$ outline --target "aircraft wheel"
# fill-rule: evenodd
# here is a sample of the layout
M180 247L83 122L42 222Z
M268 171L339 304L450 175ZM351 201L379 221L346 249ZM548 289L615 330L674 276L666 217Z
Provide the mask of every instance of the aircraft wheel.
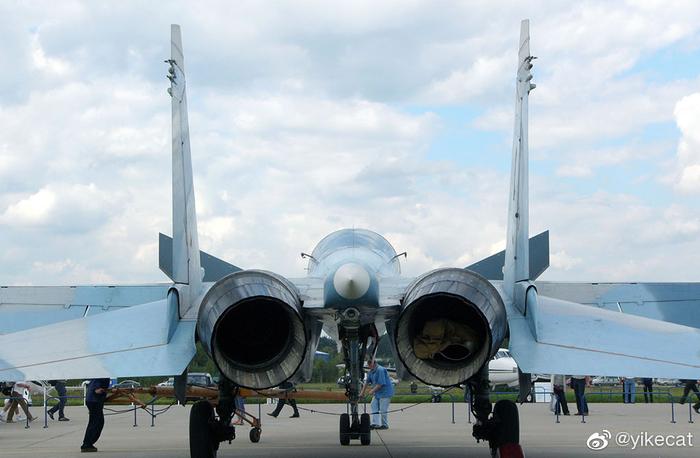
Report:
M360 440L362 445L370 445L371 441L370 416L367 412L360 415Z
M345 413L340 415L340 419L339 436L341 445L349 445L350 441L350 418L349 414Z
M504 458L519 458L523 457L523 453L519 443L519 416L516 404L511 401L505 400L500 400L495 404L493 412L493 418L499 426L494 443L495 447L499 450L500 456Z
M208 401L198 401L192 407L190 411L189 428L190 458L215 458L217 453L218 445L216 442L210 423L214 421L214 409Z
M251 429L249 435L250 441L254 443L258 443L260 441L261 433L261 429L256 427Z

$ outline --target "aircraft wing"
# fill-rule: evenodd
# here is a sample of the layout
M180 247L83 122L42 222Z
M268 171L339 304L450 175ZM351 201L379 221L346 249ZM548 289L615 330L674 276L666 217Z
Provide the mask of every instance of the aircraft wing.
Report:
M549 297L594 306L600 308L669 322L693 327L700 328L700 283L603 283L565 282L543 282L537 281L536 286L539 294Z
M530 287L516 295L525 305L523 312L509 300L505 300L510 331L510 350L522 371L532 373L591 374L638 377L682 378L695 379L700 373L700 329L648 318L588 306L576 303L539 295L536 288Z
M178 320L177 295L173 293L158 301L123 308L109 313L102 313L10 333L0 336L0 380L53 379L169 375L181 374L195 354L195 322Z
M150 285L118 286L15 286L0 287L0 335L74 319L92 316L158 300L166 297L171 284L154 284Z

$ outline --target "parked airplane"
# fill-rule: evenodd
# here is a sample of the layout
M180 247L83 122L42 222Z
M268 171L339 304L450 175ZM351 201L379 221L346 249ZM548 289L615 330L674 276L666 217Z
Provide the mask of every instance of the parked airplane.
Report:
M698 302L700 285L610 284L534 283L535 278L548 266L548 233L528 239L528 94L533 90L528 20L521 23L516 84L515 120L506 251L466 268L439 268L415 278L402 277L398 253L383 236L366 229L342 229L323 238L308 256L308 277L291 279L264 270L243 270L199 251L187 113L185 70L179 26L173 25L169 74L172 109L173 239L161 235L161 266L174 283L131 287L10 287L0 289L0 379L10 380L175 375L175 386L184 386L186 368L195 353L195 338L206 348L222 375L217 416L208 401L194 404L190 413L190 451L192 457L214 457L221 442L233 438L231 390L237 385L254 389L273 387L289 379L308 379L311 374L313 357L322 329L340 341L349 377L346 386L350 412L339 417L339 440L346 446L352 438L370 444L369 416L357 411L365 357L372 354L383 329L388 331L399 375L410 375L429 385L450 386L466 383L471 390L476 423L472 434L505 456L520 456L518 410L511 401L488 402L488 362L509 334L509 349L521 369L528 373L591 374L696 379L700 370L700 353L677 351L681 348L700 348L700 329L629 314L622 306L615 310L579 304L592 302L595 294L605 295L605 304L653 300L657 304L672 304L678 297ZM541 292L550 290L556 299Z
M501 347L489 362L488 365L488 374L491 387L502 385L514 386L518 384L519 378L517 363L508 350Z

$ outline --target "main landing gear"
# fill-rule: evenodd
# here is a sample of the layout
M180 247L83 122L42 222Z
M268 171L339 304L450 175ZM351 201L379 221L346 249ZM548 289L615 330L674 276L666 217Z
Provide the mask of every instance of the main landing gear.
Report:
M474 427L473 432L474 437L478 440L488 440L492 457L509 458L523 458L524 456L522 449L519 443L519 419L517 406L514 402L507 400L500 400L495 404L492 417L483 422L477 422Z
M261 431L259 419L244 412L237 412L234 407L235 403L235 397L238 393L238 388L229 381L224 379L219 383L219 398L216 410L208 400L197 401L190 410L189 428L190 458L216 458L220 443L226 441L230 442L236 438L235 427L231 426L231 420L236 413L242 420L252 426L249 435L251 442L256 443L260 441Z
M204 400L195 402L190 411L189 431L190 455L191 458L215 458L219 447L219 443L226 440L231 441L235 439L235 428L222 421L215 418L214 409L208 401Z
M519 443L519 417L517 405L513 402L508 400L500 400L493 406L493 413L491 417L491 404L489 398L488 366L486 364L467 384L472 396L472 411L477 420L473 428L473 435L478 441L483 440L488 441L492 457L509 458L523 458L524 454Z

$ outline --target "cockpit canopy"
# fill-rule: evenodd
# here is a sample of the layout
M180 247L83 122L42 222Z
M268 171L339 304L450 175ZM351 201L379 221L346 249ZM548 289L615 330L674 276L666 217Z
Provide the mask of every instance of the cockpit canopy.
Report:
M310 273L324 270L333 264L334 254L343 251L346 258L349 250L350 255L367 264L378 272L387 275L400 275L400 265L394 248L384 237L375 232L365 229L341 229L326 236L316 245L309 260L308 269Z

